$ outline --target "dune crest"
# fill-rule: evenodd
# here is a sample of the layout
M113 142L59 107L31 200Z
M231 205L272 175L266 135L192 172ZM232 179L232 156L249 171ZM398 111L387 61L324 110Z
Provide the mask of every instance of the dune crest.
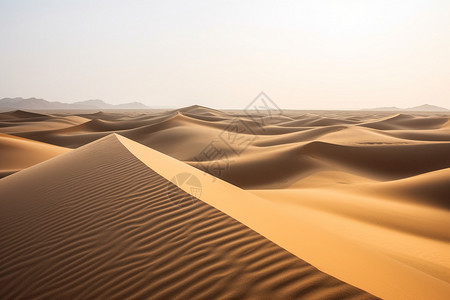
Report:
M0 292L4 298L30 298L37 299L60 298L99 298L214 299L278 298L288 299L305 297L311 299L374 299L371 295L322 272L278 246L236 220L198 199L186 206L175 204L189 195L147 166L128 149L136 144L113 134L80 148L0 180L0 191L3 196L0 203ZM166 156L146 147L157 160ZM174 172L183 162L175 161ZM240 190L246 197L247 192Z
M417 299L427 299L431 295L437 299L443 299L450 294L450 284L421 271L410 267L399 261L381 254L363 244L344 236L336 235L319 224L326 221L322 218L316 219L308 217L307 210L303 213L294 213L287 208L251 195L238 188L219 179L213 180L199 170L183 164L172 158L128 139L118 136L119 140L139 159L167 179L171 178L179 172L186 172L196 175L202 182L202 195L201 200L224 212L297 256L311 263L320 269L334 276L383 298L392 298L413 297ZM376 279L391 273L390 279L392 286L381 284ZM277 219L276 223L267 224L267 219ZM324 249L335 249L332 256ZM367 274L367 266L370 266L371 273ZM186 187L185 192L192 192ZM302 236L299 241L299 231ZM298 232L291 228L298 228Z
M122 260L123 273L106 268L108 274L141 274L135 285L147 284L139 270L143 252L135 248L151 229L141 232L136 224L147 224L147 205L153 201L164 206L183 204L207 205L273 244L276 249L286 249L295 260L307 263L338 279L382 298L446 299L449 295L450 275L449 197L450 133L448 113L409 112L401 114L386 112L287 111L282 114L265 114L261 112L228 111L223 112L199 106L192 106L176 110L140 112L41 114L14 112L0 115L0 132L9 134L8 143L15 139L28 145L21 157L33 158L36 165L0 180L0 191L8 199L0 203L8 230L16 221L34 225L34 220L46 220L44 224L59 224L59 229L51 229L53 225L38 227L46 233L60 232L41 244L25 234L27 226L23 223L18 227L22 233L10 239L7 253L12 259L15 246L27 244L22 253L67 242L66 237L74 233L67 228L102 229L108 224L114 224L112 236L117 245L110 249L134 249L140 254L127 256L139 266L135 269ZM266 274L271 263L259 268L261 277L247 277L255 288L247 294L231 280L230 284L242 298L249 295L304 296L307 284L300 283L302 292L295 287L299 274L293 270L294 281L279 275L292 273L278 269L273 276ZM168 216L162 210L158 214L175 245L189 241L190 237L176 238L177 234L190 230L185 221L196 215L193 211L186 219L181 211L190 211L189 205L182 205L182 210ZM99 252L90 243L100 237L83 231L85 235L76 236L74 252L66 252L67 247L62 247L61 264L70 263L62 257L68 253L95 257ZM93 215L85 210L72 213L71 207L90 207L89 198L103 204L106 198L114 200L116 196L126 204L124 209L117 201L113 210ZM165 296L172 296L181 291L181 287L165 289L177 275L170 275L171 267L161 263L156 270L162 278L159 287L152 289ZM234 237L226 237L236 248L265 260L265 256L239 239L233 243ZM199 225L207 236L199 239L208 243L210 234L220 237L225 227L214 228L211 223ZM202 276L198 275L201 283L192 287L203 295L230 296L222 289L209 293ZM39 158L39 153L52 153L53 146L77 149L45 161L48 157ZM323 287L328 296L328 287L314 284L310 289L315 298ZM171 182L178 185L180 189L162 193ZM234 274L238 270L224 268L219 274ZM19 265L6 265L13 274L17 274ZM196 238L190 245L204 249ZM66 220L72 227L63 226L62 216L69 216ZM107 295L94 287L89 293ZM258 284L258 280L269 281L275 285ZM130 221L126 218L131 213L139 214ZM26 259L27 265L33 273L33 263ZM93 271L82 278L96 278ZM107 289L106 279L97 287ZM51 271L46 278L62 275ZM371 297L358 291L351 290L362 297ZM137 296L141 287L131 288ZM250 261L242 264L253 270ZM46 219L45 211L55 211ZM7 162L20 162L16 156ZM37 203L48 203L39 210ZM8 212L21 217L11 219ZM152 199L142 203L147 194ZM17 277L25 280L31 274ZM111 219L116 213L122 218ZM199 270L207 266L200 263ZM182 264L191 264L181 259ZM38 286L30 284L32 290Z

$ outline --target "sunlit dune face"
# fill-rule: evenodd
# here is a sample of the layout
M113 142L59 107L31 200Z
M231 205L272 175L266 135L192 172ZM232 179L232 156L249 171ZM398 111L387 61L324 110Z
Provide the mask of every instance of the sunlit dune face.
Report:
M52 297L84 294L86 298L114 298L120 295L132 298L163 298L175 294L179 299L216 298L287 299L308 298L371 299L375 296L385 299L447 299L450 292L450 206L449 202L450 150L449 112L329 111L281 111L262 93L247 111L223 111L195 105L173 110L64 113L13 111L0 113L0 198L0 257L9 257L0 264L0 286L7 298ZM264 110L264 103L273 109Z

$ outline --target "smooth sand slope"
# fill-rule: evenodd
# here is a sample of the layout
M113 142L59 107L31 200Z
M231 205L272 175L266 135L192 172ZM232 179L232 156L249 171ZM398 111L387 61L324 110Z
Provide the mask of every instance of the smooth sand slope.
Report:
M326 209L321 208L318 212L303 206L286 205L286 196L276 192L273 199L262 194L269 202L261 198L243 194L242 190L223 181L205 174L168 156L163 155L149 148L119 136L118 137L127 148L145 163L167 179L173 178L177 173L192 174L201 181L202 195L200 199L238 220L299 257L305 259L324 271L383 298L392 299L406 298L423 299L445 299L450 293L450 284L437 277L443 276L445 281L447 269L446 263L442 267L438 265L433 269L429 260L421 261L420 258L431 254L433 259L447 261L449 250L447 226L436 233L435 239L429 240L419 237L411 242L407 236L399 236L397 228L388 223L389 230L382 231L383 241L375 229L384 228L378 224L372 227L364 226L366 221L357 223L352 221L357 217L343 213L338 209L333 210L340 216L329 215ZM361 210L374 209L369 205L363 203L364 209L356 210L352 201L340 202L347 205L350 212L356 211L355 216L367 217L367 222L373 222L369 217L371 213L361 216ZM390 242L402 260L378 246L374 241L382 243ZM431 215L427 223L436 226L448 224L449 214L441 215L439 220L433 220ZM420 247L412 254L421 257L412 259L406 255L400 256L414 243ZM189 186L181 186L186 192L194 194ZM360 232L370 233L371 237L365 240L361 236L366 237ZM417 261L421 262L426 267L417 268ZM425 232L435 228L425 227ZM387 215L386 219L392 218L392 213ZM405 222L409 217L400 219ZM376 221L383 220L378 217ZM331 201L336 206L336 202Z
M26 112L26 111L17 110L16 111L0 113L0 127L3 133L14 133L28 131L32 132L36 131L53 130L76 126L77 125L89 121L89 119L79 116L52 115L48 114Z
M70 149L66 148L26 139L0 133L0 178L11 174L61 154L70 151Z
M191 174L195 171L177 159L197 168L198 176L204 187L200 199L232 217L302 259L329 274L380 297L390 299L449 299L450 277L450 126L450 113L427 113L413 112L405 114L386 112L329 111L315 112L290 111L283 114L247 114L243 112L223 112L199 106L193 106L177 110L165 111L68 114L38 114L19 111L0 114L0 132L62 147L75 148L115 133L166 154L176 159L173 168L167 167L174 162L146 147L138 146L119 136L121 143L150 168L169 181L182 170ZM247 190L246 197L236 186ZM27 156L33 157L33 152L27 152ZM227 184L215 178L220 178L232 185ZM188 187L185 192L192 193Z
M89 298L116 299L130 298L175 299L291 299L296 298L319 299L368 299L373 297L365 292L323 273L229 216L198 199L193 198L147 166L129 150L137 145L133 142L111 135L98 141L0 180L0 245L0 294L7 299ZM182 162L175 161L171 168L185 167ZM247 193L241 190L241 200L245 201ZM196 200L186 204L183 199ZM147 148L156 160L154 151Z

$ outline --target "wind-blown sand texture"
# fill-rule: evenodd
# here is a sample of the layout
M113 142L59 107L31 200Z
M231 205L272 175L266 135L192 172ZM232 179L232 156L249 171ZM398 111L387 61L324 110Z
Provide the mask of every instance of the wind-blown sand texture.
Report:
M1 245L0 292L7 297L85 297L202 298L370 298L370 294L384 298L445 299L450 297L450 124L447 113L331 112L289 112L278 115L247 115L242 112L225 112L194 106L167 112L125 112L69 114L38 114L19 111L0 114L1 153L19 141L22 150L0 161L4 176L22 170L0 180ZM174 198L194 194L188 187L177 187L168 182L179 173L193 175L201 181L202 193L191 205L174 205ZM221 156L206 155L211 143ZM248 147L242 147L242 141L251 141ZM167 186L174 190L167 195Z
M262 299L287 298L367 299L371 296L320 271L271 242L239 222L199 200L185 207L172 204L178 199L186 196L184 192L149 168L138 159L113 135L2 180L0 188L4 197L1 203L1 260L0 272L2 297L13 298L142 298L175 299L212 298L242 299L248 297Z

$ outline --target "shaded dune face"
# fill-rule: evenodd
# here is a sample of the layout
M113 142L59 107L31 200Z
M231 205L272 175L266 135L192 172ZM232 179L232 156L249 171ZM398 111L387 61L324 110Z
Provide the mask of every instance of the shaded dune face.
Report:
M30 130L29 126L36 117L44 118L46 123L60 124L63 117L54 115L39 115L23 112L2 113L4 121L0 131L51 144L71 148L76 148L115 132L201 169L199 161L214 164L217 160L202 155L202 151L211 143L228 157L231 167L216 172L203 168L208 172L233 184L245 189L272 188L287 188L313 173L325 170L337 170L381 181L397 180L450 167L450 131L448 114L399 114L372 112L339 112L299 113L289 112L285 115L251 117L241 113L226 113L198 106L194 106L172 111L143 114L138 116L115 113L80 114L69 118L72 124L58 125L54 129ZM235 121L240 140L253 140L243 151L223 135ZM34 118L23 118L29 114Z
M0 133L0 178L1 178L14 173L20 170L36 164L66 152L70 151L70 149L34 141L5 134Z
M12 121L16 121L18 122L28 120L28 121L33 120L44 120L50 118L51 116L45 114L37 113L30 112L21 110L14 110L16 111L6 112L0 113L0 121L5 121L3 120Z
M190 205L173 205L187 194L146 166L123 146L115 136L111 136L0 180L1 199L0 206L0 293L4 299L92 298L113 299L134 298L181 299L369 299L374 297L324 273L286 251L229 216L197 199Z
M297 258L301 258L333 276L386 299L449 299L450 291L450 153L450 113L335 111L308 112L292 111L277 115L249 115L241 111L219 111L199 106L192 106L172 111L39 114L20 111L0 113L0 132L9 135L0 139L12 159L0 159L0 190L1 294L43 298L60 295L70 298L125 296L166 298L252 298L256 299L369 297L338 281L335 285L322 273ZM204 171L246 191L224 202L219 194L228 195L232 189L223 190L211 198L227 204L233 203L240 209L227 211L216 202L204 199L189 206L178 207L172 202L187 195L169 183L175 171L186 168L209 178ZM173 167L158 162L163 160L160 153L139 155L132 141L107 136L115 133L175 158ZM229 159L229 166L221 164L220 157L203 153L211 143ZM292 252L295 257L258 235L255 231ZM242 149L232 139L252 141ZM251 223L249 216L262 219L262 223ZM231 216L253 229L234 222ZM55 149L70 151L62 156ZM224 215L204 202L229 214ZM200 169L191 168L180 161Z

